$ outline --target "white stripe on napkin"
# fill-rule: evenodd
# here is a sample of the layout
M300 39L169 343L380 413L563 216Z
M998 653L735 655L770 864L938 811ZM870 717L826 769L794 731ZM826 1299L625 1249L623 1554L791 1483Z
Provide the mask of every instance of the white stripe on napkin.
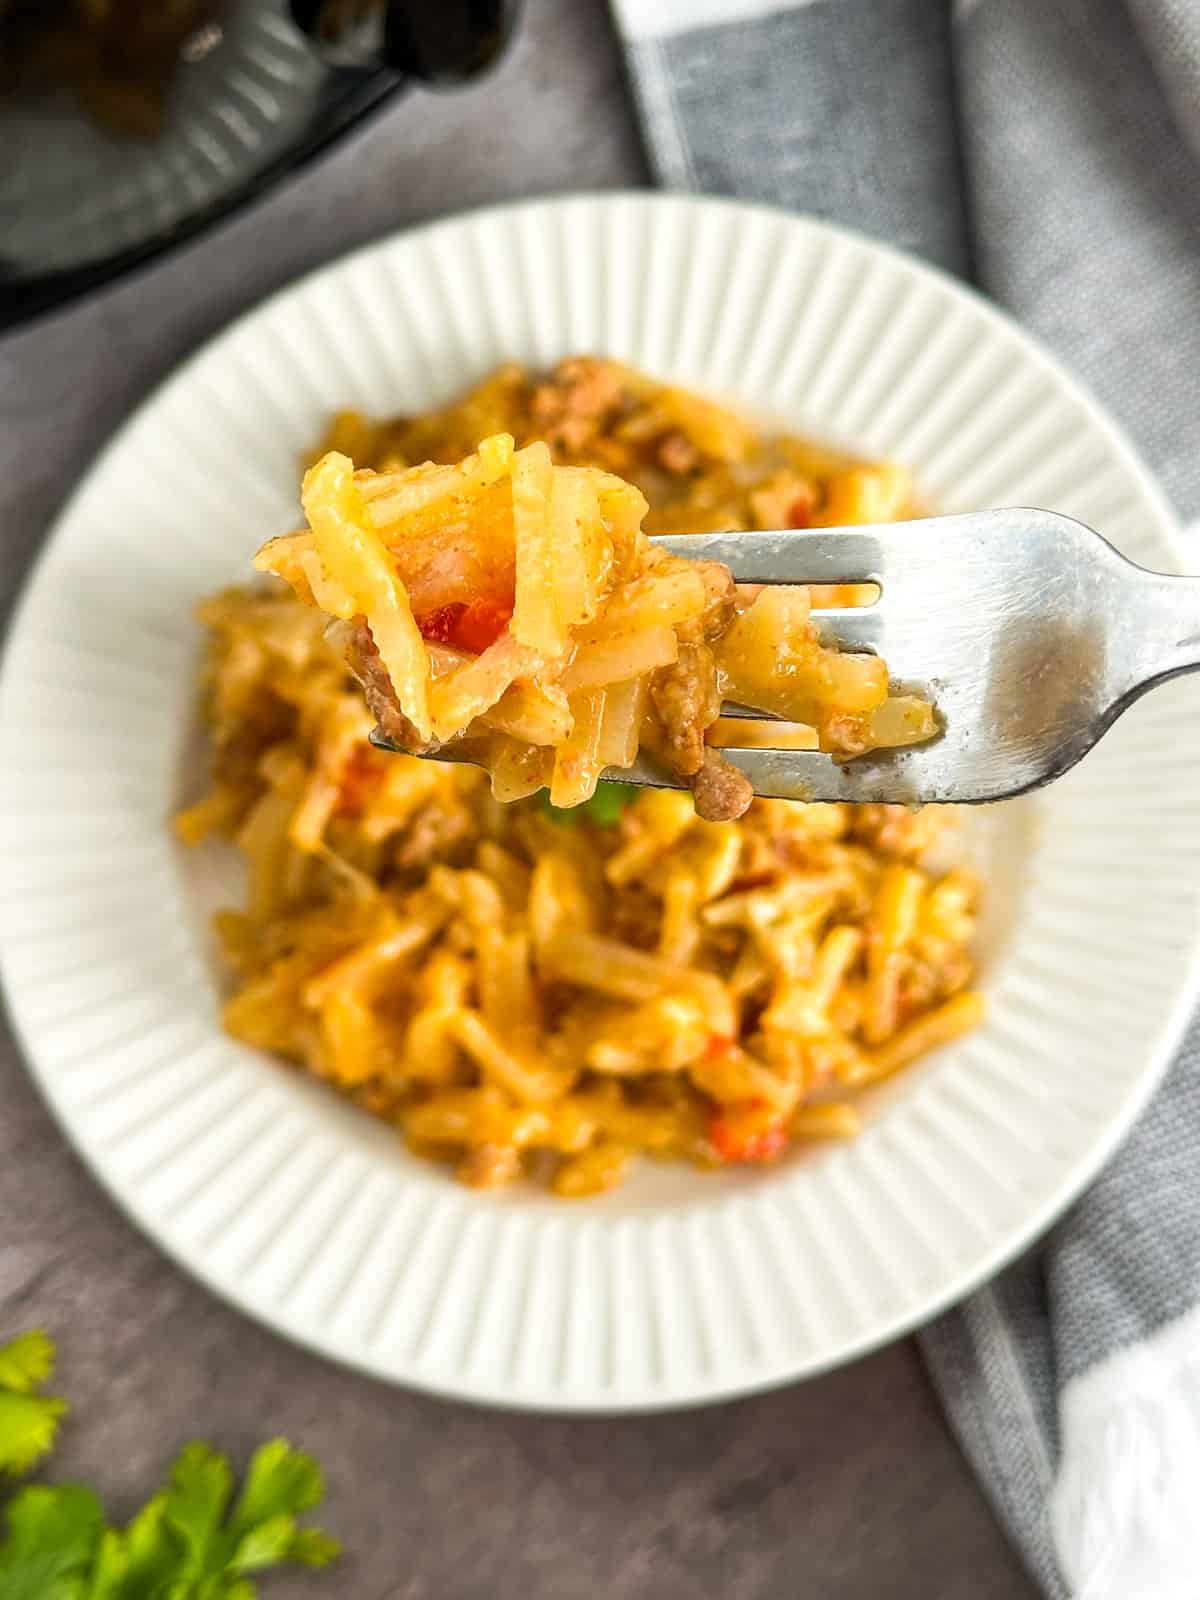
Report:
M1139 1343L1118 1352L1069 1382L1060 1397L1061 1467L1049 1507L1058 1557L1074 1600L1196 1600L1200 1522L1200 1307L1196 1307Z
M634 89L649 140L657 154L660 179L664 187L671 189L695 190L698 186L690 149L679 120L677 102L672 90L672 79L665 60L665 50L660 39L649 37L638 41L631 48L632 59L638 63Z
M699 28L754 20L768 15L795 10L816 3L830 3L830 0L610 0L618 26L627 39L639 40L667 37Z

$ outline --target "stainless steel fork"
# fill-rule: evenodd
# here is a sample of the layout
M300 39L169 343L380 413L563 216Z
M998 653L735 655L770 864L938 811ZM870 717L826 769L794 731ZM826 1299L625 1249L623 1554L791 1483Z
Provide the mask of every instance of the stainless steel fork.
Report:
M877 584L880 597L870 606L813 612L827 642L884 656L894 685L924 693L934 700L943 730L928 743L841 761L819 752L726 748L722 753L745 773L759 795L801 800L904 803L983 803L1033 790L1061 776L1089 750L1125 708L1158 682L1200 667L1200 578L1163 575L1131 564L1092 528L1045 510L1004 509L876 526L672 536L653 541L674 555L724 562L739 582L761 584ZM606 779L645 785L686 787L643 756L631 770L608 769ZM437 758L470 761L470 751L449 745ZM764 715L727 706L726 715Z

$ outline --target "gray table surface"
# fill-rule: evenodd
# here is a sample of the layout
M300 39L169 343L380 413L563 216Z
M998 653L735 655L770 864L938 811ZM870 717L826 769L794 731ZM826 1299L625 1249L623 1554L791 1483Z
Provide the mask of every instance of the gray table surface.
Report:
M198 1433L242 1459L259 1439L282 1432L319 1455L331 1484L324 1520L348 1548L337 1577L283 1577L263 1587L278 1596L336 1593L360 1600L563 1600L619 1593L633 1600L702 1596L1018 1600L1033 1594L948 1434L912 1344L898 1344L822 1379L740 1403L658 1418L601 1420L546 1419L480 1411L393 1389L319 1361L225 1307L168 1262L129 1225L74 1158L27 1079L10 1036L0 1035L0 1335L43 1324L61 1343L61 1386L73 1403L54 1471L94 1481L115 1513L126 1514L155 1486L174 1449ZM405 223L509 196L647 182L617 52L602 0L529 0L521 41L495 76L462 97L411 96L287 188L214 235L102 296L0 342L0 601L6 609L58 506L99 445L157 380L232 315L306 268Z

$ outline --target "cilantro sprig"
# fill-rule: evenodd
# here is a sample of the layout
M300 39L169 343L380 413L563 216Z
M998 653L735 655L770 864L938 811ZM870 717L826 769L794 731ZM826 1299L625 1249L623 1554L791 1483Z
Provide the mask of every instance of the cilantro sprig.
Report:
M285 1563L319 1569L339 1554L338 1541L298 1519L322 1500L325 1485L316 1461L281 1438L262 1445L252 1457L236 1499L233 1470L227 1458L204 1443L188 1444L174 1461L167 1484L123 1529L109 1525L101 1501L91 1489L73 1484L26 1486L13 1495L3 1513L8 1535L0 1543L0 1600L255 1600L255 1576ZM66 1402L36 1392L53 1376L54 1346L45 1334L34 1331L0 1348L0 1468L14 1474L28 1471L51 1448Z

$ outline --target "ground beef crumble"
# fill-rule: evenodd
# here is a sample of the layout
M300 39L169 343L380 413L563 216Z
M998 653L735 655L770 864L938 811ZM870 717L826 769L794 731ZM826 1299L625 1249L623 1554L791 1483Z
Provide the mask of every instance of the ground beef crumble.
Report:
M681 644L676 662L657 670L651 677L650 699L662 728L664 756L672 768L682 776L690 776L700 769L705 753L705 732L719 714L721 700L713 653L703 644Z
M412 724L401 710L392 685L366 621L358 619L347 632L345 650L347 663L362 687L368 707L382 733L394 743L416 755L432 747L421 740Z
M754 797L754 792L748 778L730 763L717 750L706 749L700 768L691 777L690 782L698 816L706 820L713 821L733 820L745 814Z
M534 389L531 401L531 414L539 435L549 444L575 455L583 453L612 419L626 407L628 397L618 374L611 365L591 357L578 357L559 362L550 381L539 385Z

